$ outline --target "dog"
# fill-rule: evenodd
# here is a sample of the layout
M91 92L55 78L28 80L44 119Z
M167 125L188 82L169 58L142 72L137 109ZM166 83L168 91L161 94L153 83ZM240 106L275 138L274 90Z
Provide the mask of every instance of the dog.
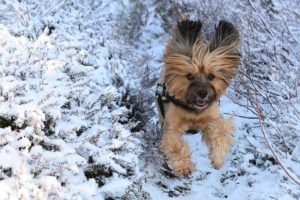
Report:
M190 151L187 143L182 140L181 136L189 130L194 130L202 132L202 138L209 148L209 157L215 170L221 168L233 142L233 136L234 126L231 118L223 119L220 113L219 106L219 99L224 93L231 82L232 78L236 75L236 70L240 62L240 55L238 51L240 43L240 37L237 28L231 23L224 21L220 21L216 27L215 32L210 41L206 44L203 39L201 32L202 25L201 21L194 21L185 19L178 22L173 28L171 38L166 46L164 56L164 66L161 72L156 92L156 102L160 116L159 121L162 127L163 133L162 139L160 145L160 149L167 157L175 174L179 176L186 176L193 172L195 168L190 157Z

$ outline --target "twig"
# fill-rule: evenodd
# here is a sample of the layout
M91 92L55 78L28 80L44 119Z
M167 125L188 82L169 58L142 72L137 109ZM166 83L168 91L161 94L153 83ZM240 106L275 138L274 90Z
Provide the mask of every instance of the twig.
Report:
M240 118L251 119L258 119L258 117L253 117L240 115L233 113L233 115ZM223 113L226 115L232 115L232 113Z
M256 96L256 108L258 116L259 123L260 129L263 134L265 140L267 144L273 155L273 156L277 162L288 176L297 184L300 186L300 182L296 176L295 174L291 174L292 172L283 165L285 164L282 163L277 155L274 150L272 146L272 145L267 137L267 136L263 128L261 116L261 110L259 104L258 98Z

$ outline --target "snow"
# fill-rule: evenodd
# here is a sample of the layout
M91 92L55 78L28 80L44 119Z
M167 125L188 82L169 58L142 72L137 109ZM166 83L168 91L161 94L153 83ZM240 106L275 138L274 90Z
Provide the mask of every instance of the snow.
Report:
M197 1L191 0L174 2L168 1L105 0L101 1L85 0L56 0L34 1L30 0L14 1L4 0L0 7L0 199L178 199L243 199L256 200L274 199L291 200L300 198L300 188L284 172L276 162L261 133L256 116L251 110L244 108L250 102L238 93L244 89L241 84L241 73L221 101L221 110L225 118L234 115L236 127L234 143L222 169L216 170L212 168L208 155L208 151L199 134L183 136L191 148L193 162L197 170L187 178L175 177L165 165L165 159L158 149L160 136L156 126L157 117L153 99L156 81L163 64L164 45L168 40L172 25L181 16L188 16L194 19L202 18L205 36L210 36L214 26L218 20L226 19L238 25L243 41L241 52L243 59L240 66L241 72L250 71L261 77L267 76L270 80L263 83L265 87L258 91L264 94L283 94L276 98L270 98L274 104L274 110L268 103L267 98L259 97L266 118L264 126L280 158L296 179L300 177L300 153L298 80L299 72L299 40L298 17L299 5L292 1L250 1L246 2L218 1L213 5L209 0ZM279 113L284 113L277 121L273 118ZM278 134L277 129L283 130L283 134ZM281 68L286 65L289 70Z

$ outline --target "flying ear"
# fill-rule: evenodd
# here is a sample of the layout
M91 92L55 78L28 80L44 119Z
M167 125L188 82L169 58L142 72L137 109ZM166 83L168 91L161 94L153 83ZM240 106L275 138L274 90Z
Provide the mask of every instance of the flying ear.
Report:
M166 50L166 54L178 54L190 57L192 57L192 51L193 45L200 36L200 32L202 25L203 24L199 21L185 20L181 20L173 27L172 36L172 37L167 46Z
M204 55L203 65L208 67L205 68L209 69L221 75L226 83L230 83L231 79L236 73L235 69L239 65L240 59L240 55L238 50L240 43L240 39L238 31L231 23L224 21L220 21L217 27L214 35L211 41L208 46L208 50L205 56Z
M214 35L209 46L209 51L211 52L218 49L219 48L223 48L223 50L230 54L230 53L234 53L237 49L239 47L240 39L238 30L230 23L225 21L220 21L217 27Z

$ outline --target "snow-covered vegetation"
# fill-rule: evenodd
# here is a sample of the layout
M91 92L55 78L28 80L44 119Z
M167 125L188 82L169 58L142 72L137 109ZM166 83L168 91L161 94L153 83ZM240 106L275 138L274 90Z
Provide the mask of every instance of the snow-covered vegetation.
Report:
M2 0L0 7L0 199L190 199L262 199L300 199L300 125L299 79L300 73L300 32L299 21L300 5L298 1L262 0L233 1L225 0L182 0L178 1L164 0L139 1L135 0L42 0ZM238 75L220 104L223 115L235 115L235 142L222 169L216 170L211 167L206 146L201 141L201 134L187 135L183 138L190 144L197 171L187 178L179 178L173 175L158 147L161 135L156 126L157 118L154 103L155 83L163 64L162 55L173 24L183 17L202 20L204 34L208 40L215 26L221 18L238 25L242 39L241 53L242 59Z

